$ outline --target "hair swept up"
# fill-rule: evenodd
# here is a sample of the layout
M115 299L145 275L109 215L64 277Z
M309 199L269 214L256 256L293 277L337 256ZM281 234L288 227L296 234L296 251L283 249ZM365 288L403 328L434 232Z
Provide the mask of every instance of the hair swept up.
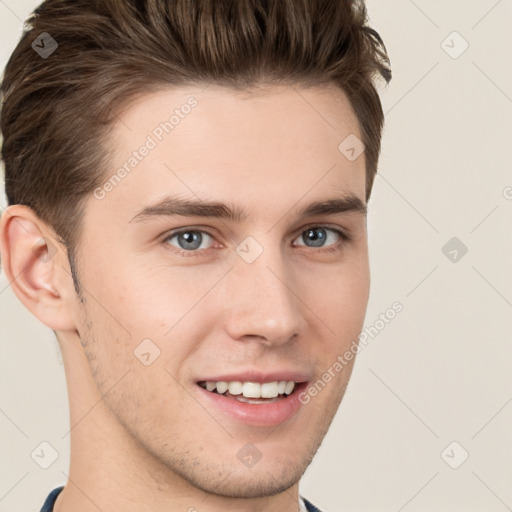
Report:
M365 146L366 194L369 198L377 167L384 116L374 81L380 77L389 83L391 72L384 43L377 32L369 27L365 3L359 0L45 0L29 18L21 38L7 64L1 86L2 102L0 127L3 136L2 157L5 167L6 194L9 204L23 204L32 208L40 218L51 226L72 255L79 240L80 222L84 200L103 181L108 150L104 144L110 123L120 108L135 96L161 87L213 83L241 90L256 86L286 82L306 86L334 83L345 91L357 116ZM58 43L57 49L45 60L30 47L42 32L48 32Z

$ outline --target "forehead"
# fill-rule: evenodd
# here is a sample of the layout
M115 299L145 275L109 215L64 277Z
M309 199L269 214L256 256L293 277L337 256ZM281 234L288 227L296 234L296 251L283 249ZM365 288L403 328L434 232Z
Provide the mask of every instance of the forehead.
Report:
M292 86L271 87L264 90L236 91L213 85L205 87L169 88L138 97L120 113L104 148L110 153L110 168L105 172L106 193L100 207L125 219L142 205L170 194L213 200L222 199L248 208L255 207L262 199L266 205L272 202L283 205L295 203L307 194L309 199L338 193L351 192L364 200L365 173L364 155L351 162L338 148L348 136L361 138L357 119L343 91L333 86L303 89Z

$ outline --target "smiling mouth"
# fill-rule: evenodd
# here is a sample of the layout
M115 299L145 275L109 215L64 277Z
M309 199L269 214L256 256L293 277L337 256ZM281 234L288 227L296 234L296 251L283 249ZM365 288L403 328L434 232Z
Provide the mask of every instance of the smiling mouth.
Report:
M210 392L216 394L245 403L256 404L261 404L270 403L282 400L294 393L297 383L292 381L277 381L264 383L235 381L231 382L221 381L216 382L212 381L199 381L198 385Z

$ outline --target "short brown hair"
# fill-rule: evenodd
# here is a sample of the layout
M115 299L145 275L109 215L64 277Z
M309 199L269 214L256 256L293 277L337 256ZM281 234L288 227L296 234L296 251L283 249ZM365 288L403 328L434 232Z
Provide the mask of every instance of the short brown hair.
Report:
M366 180L366 198L369 198L377 167L384 116L374 81L379 75L389 82L391 75L386 49L378 33L367 25L367 13L363 0L46 0L30 15L20 41L7 63L1 87L2 96L1 129L4 140L2 150L8 204L26 204L56 232L71 258L78 242L83 201L104 181L108 156L107 135L109 127L120 108L137 95L168 86L216 84L241 90L258 85L270 85L285 82L306 86L336 83L345 92L358 119L365 150ZM48 58L42 58L31 45L46 31L59 45Z

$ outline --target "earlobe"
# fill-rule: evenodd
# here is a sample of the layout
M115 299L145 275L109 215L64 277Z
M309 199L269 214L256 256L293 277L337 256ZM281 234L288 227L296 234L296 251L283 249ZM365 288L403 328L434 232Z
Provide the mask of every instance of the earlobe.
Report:
M2 267L14 292L21 302L43 323L54 330L63 330L74 329L70 312L70 304L64 299L70 295L59 288L59 282L56 277L62 257L62 253L45 223L39 219L33 210L23 205L12 205L4 212L0 221L0 244Z

